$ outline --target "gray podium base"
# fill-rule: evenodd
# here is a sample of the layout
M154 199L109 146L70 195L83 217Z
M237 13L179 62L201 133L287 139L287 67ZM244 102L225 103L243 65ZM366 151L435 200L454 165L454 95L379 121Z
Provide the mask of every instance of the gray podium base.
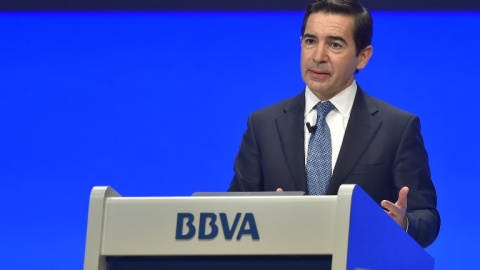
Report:
M330 270L332 263L332 256L305 256L300 256L160 256L140 256L106 257L107 270L174 270L189 270L193 269L198 270L246 270L263 270L267 269L286 270L314 270Z

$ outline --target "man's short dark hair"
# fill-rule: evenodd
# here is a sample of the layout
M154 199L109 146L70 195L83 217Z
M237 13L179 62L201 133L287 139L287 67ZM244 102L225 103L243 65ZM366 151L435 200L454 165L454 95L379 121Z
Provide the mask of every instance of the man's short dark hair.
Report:
M353 37L355 41L356 51L357 55L366 47L371 44L373 32L373 21L370 13L360 3L355 0L318 0L307 6L304 17L301 32L302 37L304 35L306 24L310 14L320 12L331 14L352 15L355 19L355 23L353 31Z

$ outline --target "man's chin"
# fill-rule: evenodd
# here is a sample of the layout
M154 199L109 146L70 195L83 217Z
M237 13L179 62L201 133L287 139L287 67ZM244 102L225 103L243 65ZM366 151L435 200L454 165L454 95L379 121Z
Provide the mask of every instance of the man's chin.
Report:
M323 93L327 94L327 93L331 87L328 85L324 83L314 82L316 83L311 83L307 84L310 90L314 93Z
M324 85L318 86L320 85L308 85L309 88L315 96L316 96L321 100L329 100L339 92L341 91L337 91L331 90L331 87Z

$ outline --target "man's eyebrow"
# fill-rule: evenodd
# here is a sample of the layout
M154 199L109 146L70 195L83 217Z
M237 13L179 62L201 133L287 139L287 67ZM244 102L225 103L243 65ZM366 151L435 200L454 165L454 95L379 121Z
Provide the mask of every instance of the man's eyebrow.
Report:
M327 39L328 40L340 41L341 42L348 45L347 41L344 38L340 36L328 36Z
M307 34L309 33L305 34L304 33L303 38L317 38L317 36L312 34Z

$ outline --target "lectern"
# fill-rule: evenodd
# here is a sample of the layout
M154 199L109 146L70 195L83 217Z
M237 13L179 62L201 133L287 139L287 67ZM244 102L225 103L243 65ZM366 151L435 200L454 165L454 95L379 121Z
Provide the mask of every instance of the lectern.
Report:
M122 197L110 187L94 187L91 193L88 220L84 270L106 270L201 269L245 269L250 270L263 269L332 269L337 270L394 269L423 270L434 269L434 259L388 216L358 185L341 185L337 196L226 196L204 197Z

